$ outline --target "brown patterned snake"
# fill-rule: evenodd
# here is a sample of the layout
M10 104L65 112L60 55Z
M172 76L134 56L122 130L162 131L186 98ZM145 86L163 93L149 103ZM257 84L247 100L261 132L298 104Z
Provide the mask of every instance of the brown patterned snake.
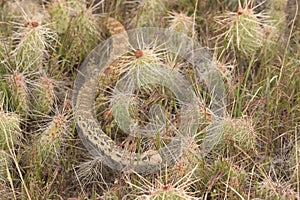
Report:
M167 165L173 164L181 153L180 147L181 147L180 140L173 139L167 146L157 150L149 150L145 152L137 153L127 151L119 146L107 135L103 131L94 115L95 109L94 110L95 93L98 83L99 73L95 75L90 74L93 69L93 65L88 63L88 69L79 76L84 76L79 80L75 80L82 83L77 84L77 90L73 95L73 99L76 103L75 108L75 112L77 119L77 128L80 136L83 142L92 155L101 159L104 164L115 170L121 171L131 169L135 170L137 172L142 173L159 169ZM118 55L118 53L127 51L129 45L128 36L122 24L113 18L108 18L106 26L110 34L114 36L111 40L111 44L112 48L110 54L107 56L108 62L105 63L110 63L117 58L110 55ZM76 89L76 81L75 83L75 91Z

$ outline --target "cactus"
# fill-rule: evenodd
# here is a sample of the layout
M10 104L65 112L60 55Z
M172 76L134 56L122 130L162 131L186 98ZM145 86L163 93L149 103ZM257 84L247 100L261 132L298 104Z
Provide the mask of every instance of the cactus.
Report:
M30 105L29 96L30 96L28 86L28 82L29 82L27 78L24 74L18 72L14 72L9 78L8 81L9 85L8 87L10 91L12 99L13 106L16 112L22 116L24 116L26 118L28 117L30 109Z
M274 0L270 2L271 6L270 7L271 12L279 12L278 14L284 14L278 17L280 18L283 17L285 17L284 11L285 11L287 4L287 0ZM273 18L276 19L276 17ZM275 14L277 13L273 13Z
M283 34L286 27L287 27L285 9L287 4L287 0L273 0L275 1L270 1L269 4L270 4L266 12L267 12L268 19L269 18L267 23L264 27L264 35L265 41L264 46L268 48L269 52L272 52L275 47L276 49L276 45L280 45L282 44Z
M71 125L70 121L71 119L71 115L69 111L69 106L66 101L65 105L62 111L56 111L54 116L48 119L49 121L43 124L39 123L40 126L38 130L35 130L40 134L36 135L33 135L32 139L33 143L27 146L26 152L24 160L28 166L30 166L26 174L26 178L29 182L27 183L32 191L32 194L39 196L44 194L44 191L35 190L46 183L55 176L56 170L57 170L56 166L59 166L63 160L61 152L62 153L66 144L66 140L68 139L70 135ZM46 122L46 119L42 120Z
M33 92L33 103L32 108L35 112L44 114L48 114L51 110L54 103L55 97L53 81L45 75L43 75L37 81L35 90Z
M218 40L221 41L226 49L232 47L242 54L245 57L249 57L256 53L256 52L263 44L263 38L264 34L262 26L265 24L265 16L260 13L255 13L251 6L251 1L242 8L241 4L236 12L231 12L227 11L227 12L220 16L216 17L216 21L219 25L221 33L218 36Z
M59 55L63 60L62 66L59 66L59 68L63 68L66 66L72 66L78 62L78 60L82 60L99 42L101 38L101 31L99 23L100 20L96 14L94 14L96 7L86 7L85 1L75 0L77 1L66 1L54 1L50 4L49 9L50 17L53 25L53 29L60 35L59 42L61 43L59 51Z
M48 54L48 49L51 49L53 41L56 39L56 35L48 28L47 23L47 15L43 11L43 10L38 3L34 3L30 1L21 1L23 2L16 1L15 3L9 4L9 11L13 13L15 17L12 23L14 30L12 37L13 40L17 42L11 54L15 57L15 64L19 70L35 70L39 69L43 66L43 62L45 58Z
M192 187L193 183L197 182L193 176L197 167L197 166L188 172L180 179L178 179L168 172L167 170L157 177L153 183L149 181L144 177L140 175L136 174L138 181L134 180L134 184L128 177L126 183L135 189L135 194L131 195L135 198L133 199L138 199L142 200L142 199L165 200L171 199L178 200L182 200L186 199L195 200L200 198L194 196L196 192L189 191L189 187Z
M52 23L53 28L57 33L62 34L68 29L71 18L70 9L67 5L67 2L65 1L51 1L51 4L50 4L48 9Z
M193 22L193 18L184 13L169 12L169 29L185 34L190 37L197 38L196 36L196 32L194 28Z
M14 149L14 145L20 143L21 134L20 123L20 116L15 113L7 113L3 111L0 111L0 148L6 150L10 149Z
M7 1L3 6L3 11L5 14L6 20L9 21L17 22L19 24L25 24L29 21L26 21L30 19L34 19L38 18L40 19L47 13L42 13L41 11L43 10L39 3L35 0L21 0L23 1L17 0L13 0L15 1Z
M36 146L37 150L36 155L36 161L40 164L46 163L50 164L54 162L58 159L58 157L60 154L61 148L65 138L67 137L69 123L67 115L62 113L57 113L47 125L46 128L41 134L37 140Z
M164 24L163 20L162 20L167 11L166 6L166 1L164 0L147 0L149 1L143 0L141 3L138 14L136 18L136 20L131 21L134 22L136 21L136 27L144 27L161 26Z
M227 118L226 120L225 118L222 128L222 137L219 142L217 146L215 147L217 151L224 152L227 150L232 153L234 153L240 150L235 148L235 146L242 149L247 152L251 151L255 149L256 140L256 136L253 125L252 124L251 119L243 118L237 119L231 118Z
M52 48L52 43L56 38L55 34L45 25L41 25L39 21L32 20L27 23L23 29L21 29L14 33L14 38L19 41L16 47L13 51L12 54L15 56L17 65L20 65L19 69L24 70L35 71L41 69L43 66L43 62L45 58L48 54L47 50Z

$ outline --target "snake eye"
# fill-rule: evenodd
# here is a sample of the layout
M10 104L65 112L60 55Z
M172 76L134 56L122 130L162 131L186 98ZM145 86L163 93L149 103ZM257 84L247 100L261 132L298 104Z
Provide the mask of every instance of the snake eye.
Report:
M138 58L142 57L143 55L143 51L139 49L135 51L135 57Z

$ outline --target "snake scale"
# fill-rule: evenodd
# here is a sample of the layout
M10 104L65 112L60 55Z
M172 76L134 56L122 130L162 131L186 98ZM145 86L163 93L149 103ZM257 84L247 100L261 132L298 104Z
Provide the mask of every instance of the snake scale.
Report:
M82 141L93 156L101 159L104 164L115 170L122 171L132 169L139 173L147 172L159 169L174 162L177 158L174 155L179 153L180 141L176 140L171 142L164 148L157 150L149 150L145 152L138 153L126 151L115 143L110 137L103 132L94 114L94 110L95 93L97 86L99 76L95 75L90 77L86 76L81 86L78 90L78 93L76 98L75 112L77 120L77 128ZM123 25L120 22L113 18L107 18L106 27L110 34L113 35L112 40L112 47L111 51L115 51L127 49L129 47L128 36ZM117 58L107 56L110 62ZM176 151L169 148L170 147L175 147Z

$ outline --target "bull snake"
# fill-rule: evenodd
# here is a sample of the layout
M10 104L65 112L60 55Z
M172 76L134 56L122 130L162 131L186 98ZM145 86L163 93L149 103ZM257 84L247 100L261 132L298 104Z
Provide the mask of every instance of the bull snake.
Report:
M140 153L130 152L125 150L119 146L107 135L103 131L94 115L95 109L94 110L95 93L97 86L99 75L99 71L96 70L96 75L92 72L94 65L88 63L86 71L81 71L82 74L79 74L75 82L75 91L73 94L73 102L75 105L75 113L77 120L77 128L81 139L92 155L101 159L103 163L113 169L120 171L131 169L135 170L136 172L143 173L159 169L165 166L168 166L176 161L181 153L181 141L176 139L172 140L167 146L157 150L150 150ZM113 18L108 18L107 20L106 27L111 35L113 36L111 40L111 50L110 55L107 55L107 61L105 67L112 67L108 64L117 58L111 55L118 55L122 52L126 52L129 46L128 36L123 25L120 22ZM92 60L95 58L90 58L88 59ZM93 62L97 65L97 61ZM97 56L102 56L97 54Z

